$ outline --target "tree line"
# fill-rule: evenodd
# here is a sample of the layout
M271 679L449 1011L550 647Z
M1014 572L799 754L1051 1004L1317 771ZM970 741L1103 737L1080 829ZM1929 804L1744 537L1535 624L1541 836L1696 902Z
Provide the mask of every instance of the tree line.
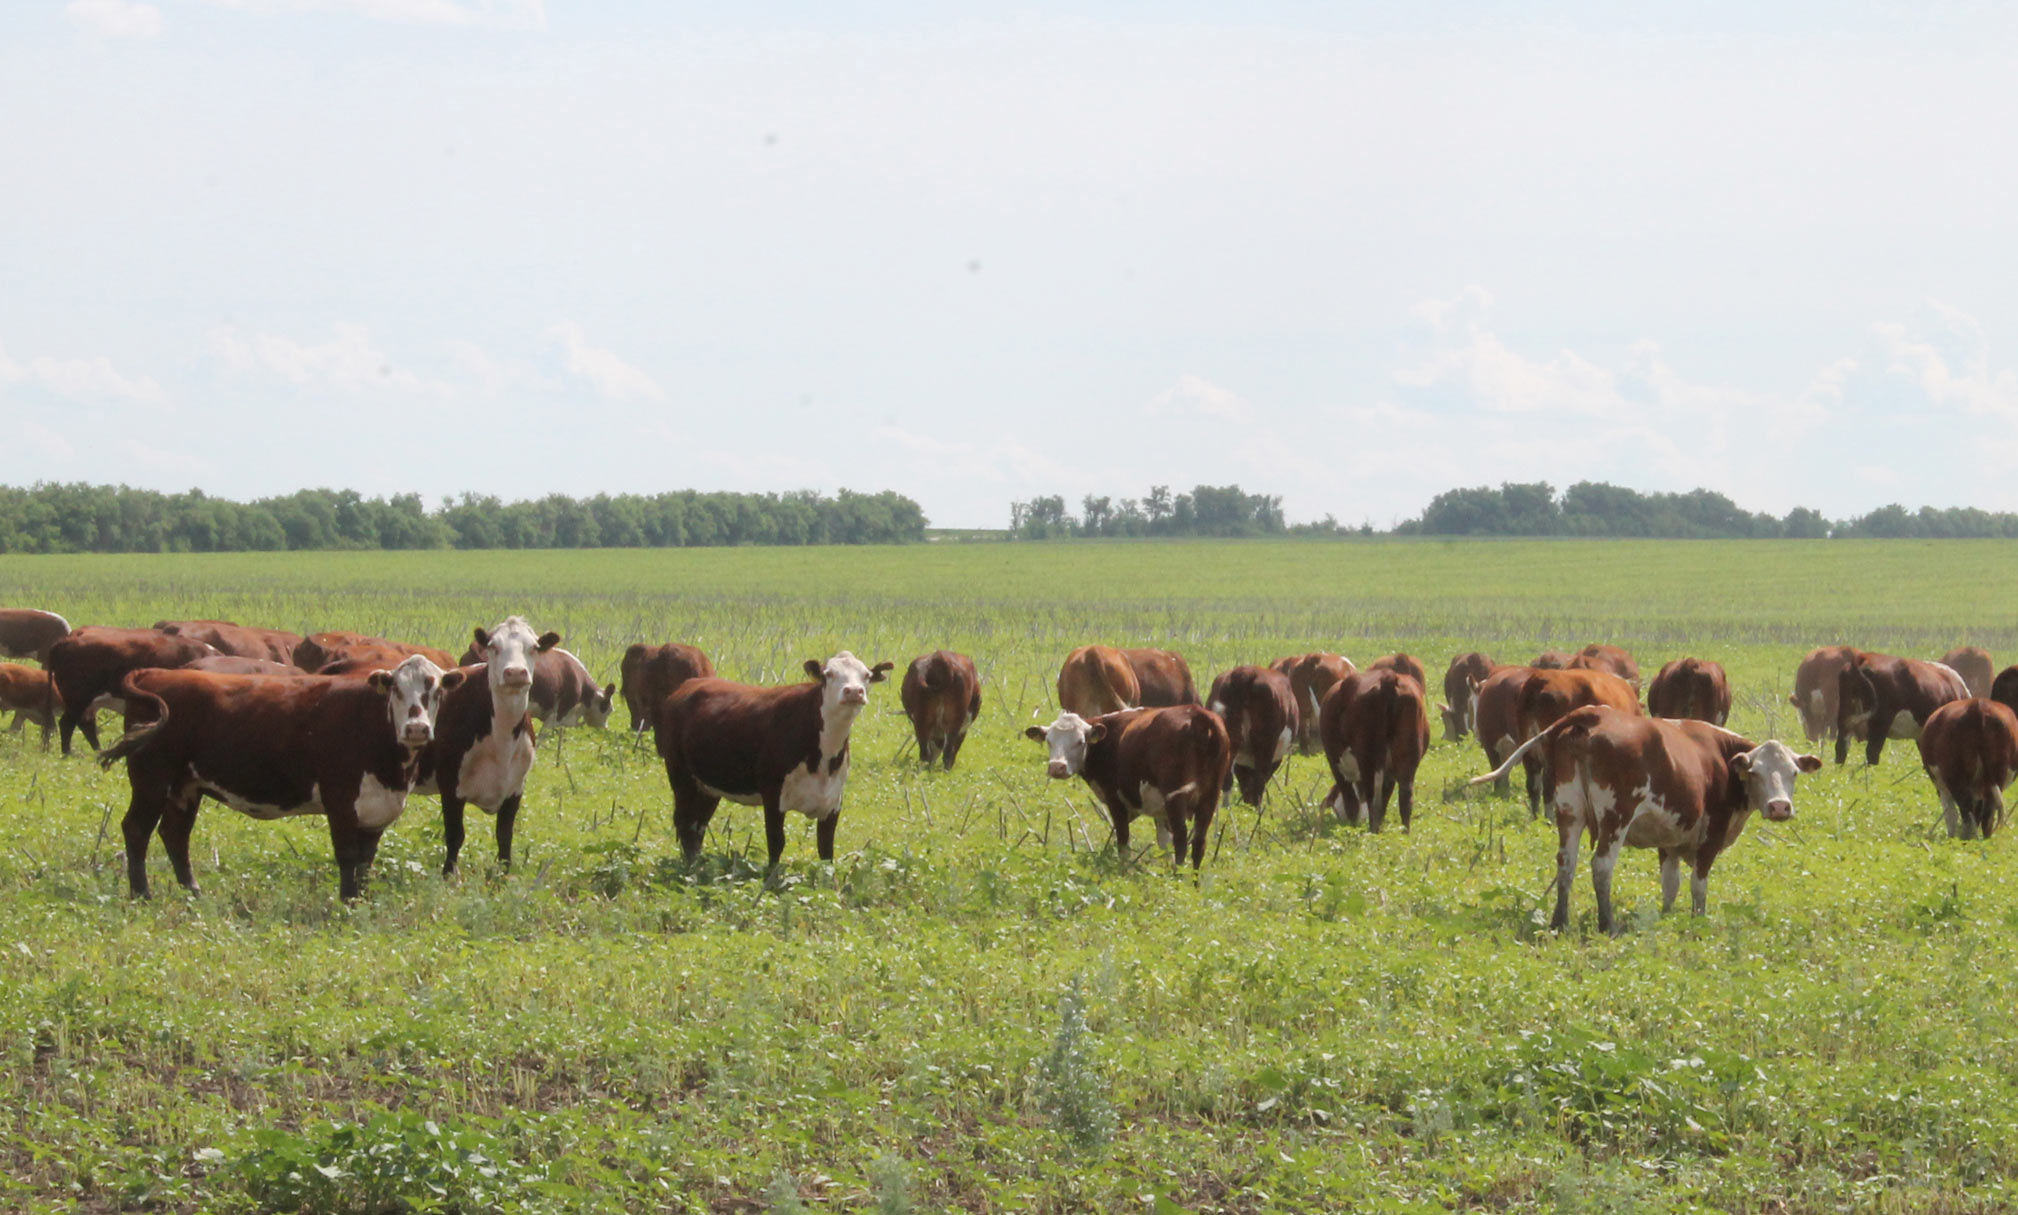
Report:
M1280 497L1244 493L1237 484L1220 487L1198 485L1190 492L1172 495L1168 486L1153 486L1143 497L1115 500L1108 496L1084 495L1079 516L1072 515L1061 495L1041 496L1011 503L1011 537L1032 540L1068 537L1255 537L1287 534L1292 530L1284 519Z
M1397 535L1630 537L1653 538L1881 538L1894 539L2018 538L2018 514L1989 512L1973 508L1921 508L1915 513L1896 503L1847 520L1831 521L1812 508L1796 507L1782 516L1746 511L1721 493L1700 489L1684 493L1644 492L1603 483L1579 482L1558 495L1547 482L1453 489L1436 496L1420 516L1395 526Z
M363 549L662 547L901 543L923 541L926 519L918 502L893 492L866 494L843 490L831 497L814 492L756 493L674 491L651 495L606 495L578 499L556 494L522 502L466 493L430 509L416 493L367 498L351 490L309 489L243 503L191 491L175 494L121 486L42 483L26 488L0 486L0 553L129 552L188 552Z

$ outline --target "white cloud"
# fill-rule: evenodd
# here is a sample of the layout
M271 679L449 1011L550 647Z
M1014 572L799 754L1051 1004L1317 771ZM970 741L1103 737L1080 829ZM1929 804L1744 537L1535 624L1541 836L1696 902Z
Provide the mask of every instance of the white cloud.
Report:
M559 342L564 347L566 367L570 372L587 380L605 397L618 401L640 399L657 401L666 399L664 391L647 373L626 361L609 349L590 345L581 326L573 321L563 321L550 326L546 332L549 339Z
M220 326L212 330L209 341L213 353L234 373L265 372L299 386L321 386L347 391L443 392L446 386L397 367L373 341L367 327L349 323L337 323L328 341L315 343L271 333L247 333L232 325Z
M402 24L501 29L542 29L546 28L545 0L207 0L216 6L259 15L323 13L354 16L363 19Z
M1876 324L1871 329L1886 362L1886 374L1904 379L1932 405L1975 415L1993 415L2018 421L2018 374L2011 369L1991 370L1988 343L1980 323L1962 311L1932 302L1927 306L1928 323L1915 327L1893 321Z
M941 439L885 424L872 431L875 439L899 449L907 472L941 482L965 484L984 482L1036 493L1046 488L1094 484L1083 471L1065 464L1016 440L990 442L984 445Z
M1232 422L1246 422L1252 418L1252 409L1248 402L1235 393L1194 374L1186 373L1172 386L1152 399L1143 410L1148 416L1211 418Z
M72 460L75 454L74 448L63 435L33 420L27 420L17 434L25 446L39 461L53 463L66 463Z
M128 0L74 0L66 6L66 14L73 24L87 33L100 38L128 38L147 39L159 36L164 28L162 14L155 5Z
M30 384L69 401L126 401L145 404L164 404L169 396L156 380L145 375L134 376L121 373L104 357L63 359L46 356L33 357L25 364L15 362L0 348L0 387L18 384Z

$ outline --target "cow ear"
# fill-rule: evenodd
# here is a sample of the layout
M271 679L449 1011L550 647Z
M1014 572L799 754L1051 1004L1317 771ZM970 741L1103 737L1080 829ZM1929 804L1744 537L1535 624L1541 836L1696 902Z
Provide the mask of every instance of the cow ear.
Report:
M445 691L450 690L465 682L467 675L463 669L458 668L446 672L441 676L440 686Z
M886 661L875 664L871 669L870 682L880 682L886 680L890 671L894 668L894 663Z
M1097 744L1107 736L1107 726L1101 722L1095 722L1089 728L1084 739L1088 745Z
M384 670L378 670L370 673L367 679L368 686L377 693L384 695L389 693L394 683L392 673Z
M617 691L617 683L611 682L604 687L603 692L603 696L607 699L614 698Z
M1024 736L1034 741L1042 742L1046 740L1046 731L1041 727L1033 725L1029 727L1023 732Z
M1740 780L1748 778L1751 766L1751 752L1741 752L1732 756L1729 762L1729 766L1733 774Z
M487 649L490 644L490 636L487 630L481 626L476 626L473 631L474 639L477 646Z
M826 677L823 663L815 659L809 659L803 664L803 668L807 675L817 680L822 680Z
M562 639L560 633L549 631L539 638L536 647L538 651L544 652L558 645Z
M1810 754L1796 756L1796 765L1799 771L1810 774L1820 771L1823 765L1821 757Z

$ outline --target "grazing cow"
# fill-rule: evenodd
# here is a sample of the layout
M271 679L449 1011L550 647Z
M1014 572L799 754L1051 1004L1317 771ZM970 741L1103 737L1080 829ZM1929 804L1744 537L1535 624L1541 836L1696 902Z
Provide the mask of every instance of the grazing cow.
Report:
M535 740L529 713L536 658L559 644L558 633L536 634L524 619L514 615L490 630L474 629L475 649L482 663L458 668L468 677L443 697L432 742L422 757L415 792L438 794L442 805L445 841L444 876L454 874L465 836L464 807L470 803L495 817L499 867L510 869L513 831L527 776L534 760Z
M1412 656L1405 653L1396 653L1381 657L1368 664L1366 671L1390 670L1413 677L1419 687L1426 689L1428 685L1426 671L1421 662Z
M1797 668L1789 703L1797 709L1807 741L1812 744L1836 737L1839 717L1840 675L1857 652L1854 647L1843 645L1815 648L1805 655ZM1853 737L1863 739L1862 727L1859 723Z
M1318 729L1321 706L1324 697L1335 683L1357 669L1352 662L1341 655L1323 651L1279 658L1270 668L1289 678L1297 713L1296 745L1301 754L1310 755L1321 753L1322 747Z
M1988 697L2018 712L2018 665L2013 665L1999 672L1992 684Z
M1735 842L1754 809L1775 823L1793 817L1792 793L1799 774L1820 771L1820 757L1797 754L1776 739L1756 745L1734 732L1700 721L1641 718L1604 706L1582 706L1523 744L1495 771L1474 779L1473 784L1502 778L1515 761L1541 750L1545 767L1556 775L1550 798L1559 833L1555 910L1550 926L1559 931L1568 928L1570 894L1583 835L1592 838L1591 868L1600 932L1615 931L1610 882L1622 847L1655 848L1660 852L1664 912L1670 909L1679 890L1681 861L1692 863L1692 911L1705 913L1708 876L1717 856Z
M1990 699L1973 698L1949 702L1929 715L1917 741L1921 759L1941 801L1948 835L1952 838L1989 838L2004 816L2003 791L2018 773L2018 713Z
M1949 651L1938 661L1957 673L1963 680L1971 697L1988 697L1995 672L1994 662L1988 652L1976 646L1962 646Z
M272 677L294 677L310 674L291 664L227 654L197 659L185 665L184 669L203 671L216 674L258 675Z
M1129 856L1129 823L1145 813L1156 822L1159 844L1171 847L1173 866L1181 866L1188 850L1194 871L1202 866L1206 838L1231 766L1231 745L1223 721L1201 705L1131 709L1088 720L1066 711L1047 727L1027 727L1025 736L1048 745L1047 773L1053 780L1080 776L1109 811L1119 855Z
M1721 726L1727 722L1732 698L1725 669L1715 661L1685 657L1665 663L1648 687L1647 710L1650 717L1700 720Z
M305 638L283 630L242 626L227 621L205 620L178 621L162 620L151 626L160 631L192 638L210 645L221 655L263 660L275 663L292 665L295 653Z
M1174 652L1156 649L1126 649L1092 644L1073 650L1062 666L1056 683L1060 708L1086 719L1132 707L1164 707L1199 703L1196 688L1186 660Z
M1474 732L1490 766L1496 767L1526 739L1521 728L1521 699L1527 683L1538 671L1534 666L1502 665L1494 668L1478 686L1472 698ZM1531 803L1538 796L1535 773L1529 772L1529 794ZM1510 792L1510 781L1502 776L1495 791L1502 796Z
M1480 687L1496 666L1484 653L1468 652L1454 656L1443 679L1445 702L1438 706L1444 729L1444 741L1460 741L1472 732L1476 718L1476 698Z
M73 733L81 728L87 743L95 750L100 746L95 718L100 708L125 709L117 694L125 674L143 668L178 668L200 657L215 656L217 651L205 643L148 629L129 629L87 626L74 631L51 647L44 664L52 676L54 690L62 705L59 723L63 755L70 755Z
M1640 707L1636 691L1624 679L1604 671L1577 669L1538 671L1522 687L1520 706L1520 738L1531 739L1573 709L1586 706L1607 706L1631 715L1639 715ZM1551 797L1553 776L1543 755L1531 755L1523 762L1527 774L1531 817L1538 817L1542 803Z
M658 645L635 643L626 650L620 665L621 693L629 711L632 731L638 734L653 726L658 708L671 693L688 679L715 676L715 669L706 654L696 647L678 643Z
M1856 650L1847 666L1839 673L1838 716L1835 761L1840 765L1846 762L1850 735L1854 730L1863 732L1867 765L1877 765L1887 738L1917 738L1929 715L1947 702L1968 698L1967 688L1958 674L1942 664Z
M444 689L452 689L465 678L416 656L392 670L357 680L307 677L284 679L175 670L138 669L125 675L118 690L128 704L128 730L99 760L106 768L124 758L132 796L123 823L130 894L140 898L150 894L145 862L150 837L157 828L179 883L194 894L198 889L189 862L189 840L201 799L207 795L255 819L311 814L327 816L344 901L357 899L382 834L402 813Z
M584 664L571 652L555 646L536 650L533 659L533 679L529 702L529 713L533 720L563 728L577 725L604 728L612 710L617 687L614 683L600 689ZM465 667L487 661L485 646L474 643L460 656L459 665Z
M1289 678L1274 669L1256 666L1239 666L1220 675L1211 685L1207 707L1222 718L1231 747L1231 779L1237 783L1241 798L1249 805L1259 805L1268 783L1289 753L1299 726L1300 713Z
M1414 777L1430 742L1424 690L1419 681L1396 670L1369 668L1336 684L1322 705L1320 731L1335 784L1327 800L1342 823L1358 824L1363 818L1370 832L1381 832L1389 799L1399 789L1398 810L1404 833L1411 829Z
M954 765L969 728L982 709L981 684L972 660L964 654L940 649L915 659L909 666L900 686L900 701L913 727L921 764L928 766L937 760L949 771Z
M0 712L11 711L15 714L8 732L13 733L21 731L25 722L32 721L41 726L41 745L47 749L61 702L50 675L46 670L15 663L0 663Z
M849 768L849 736L853 723L866 705L869 685L885 680L894 663L866 665L845 649L824 662L809 659L803 664L811 683L758 688L711 677L692 678L681 684L659 707L655 728L656 749L664 761L673 796L675 825L684 856L691 861L699 855L709 823L722 799L763 807L769 870L776 868L785 844L786 812L796 810L816 820L819 859L833 861L835 832Z
M1631 685L1636 697L1641 687L1641 676L1637 663L1628 651L1613 645L1594 643L1586 646L1565 664L1565 669L1600 671L1614 675Z
M1552 649L1541 652L1530 665L1532 669L1541 670L1567 669L1575 656L1559 650Z
M303 670L319 673L331 663L372 661L385 662L387 669L398 666L407 656L420 655L444 671L458 666L452 654L438 648L401 643L352 632L333 631L313 634L305 638L292 654L292 663Z
M49 648L73 630L63 617L52 612L32 609L0 609L0 656L31 659L45 664Z

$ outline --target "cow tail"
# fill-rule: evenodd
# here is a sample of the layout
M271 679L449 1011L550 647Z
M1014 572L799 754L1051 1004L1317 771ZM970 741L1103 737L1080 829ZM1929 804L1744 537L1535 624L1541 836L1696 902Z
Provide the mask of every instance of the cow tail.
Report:
M1192 729L1197 739L1202 743L1211 743L1216 739L1220 747L1219 768L1214 786L1218 790L1224 790L1231 778L1233 756L1235 752L1230 733L1222 719L1208 709L1193 714Z
M1499 766L1489 773L1470 779L1468 785L1478 785L1499 780L1505 778L1530 750L1546 739L1559 735L1569 719L1567 715L1514 748L1512 752Z
M99 753L98 760L103 769L145 748L168 722L169 710L165 700L156 694L143 689L134 681L139 671L127 673L120 683L120 696L127 706L128 728L119 740ZM142 701L152 705L153 720L136 725L131 724L133 718L141 715L134 710Z

